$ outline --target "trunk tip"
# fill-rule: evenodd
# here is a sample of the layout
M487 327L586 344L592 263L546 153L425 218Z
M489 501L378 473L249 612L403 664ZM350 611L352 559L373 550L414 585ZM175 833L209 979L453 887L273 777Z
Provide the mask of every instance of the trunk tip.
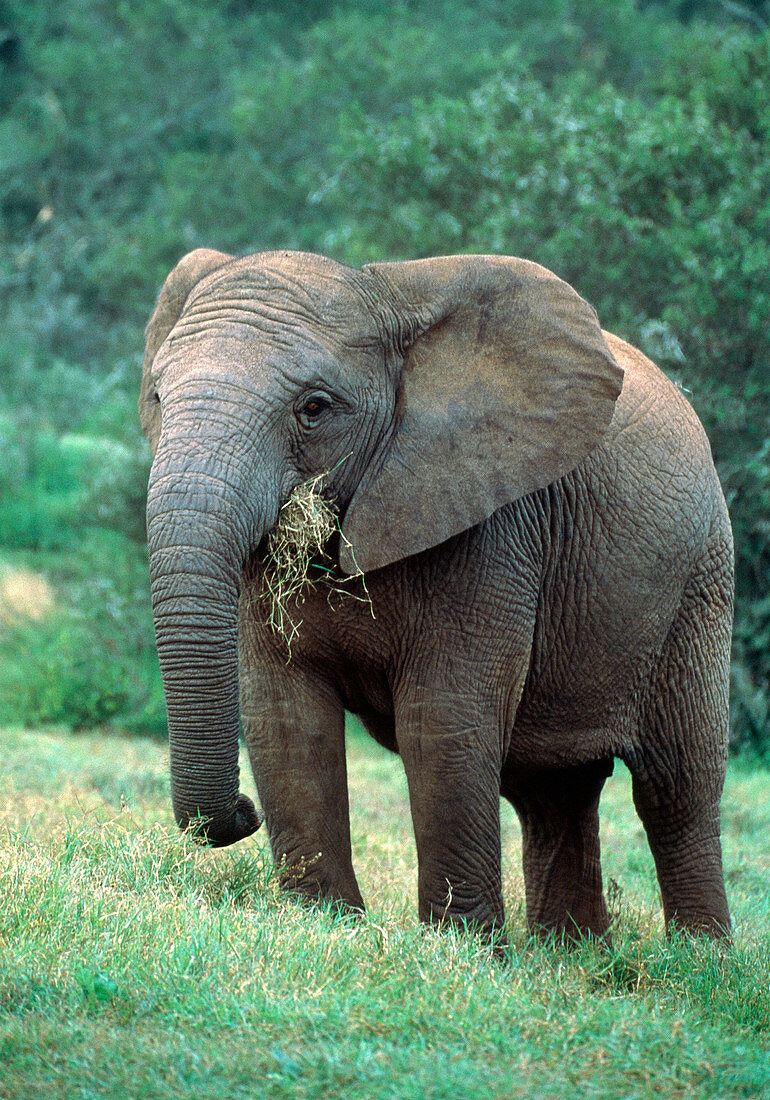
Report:
M259 829L264 819L263 815L248 796L238 793L234 816L231 821L218 821L199 812L195 814L180 813L175 816L181 830L188 831L197 843L218 848L228 846L251 835Z

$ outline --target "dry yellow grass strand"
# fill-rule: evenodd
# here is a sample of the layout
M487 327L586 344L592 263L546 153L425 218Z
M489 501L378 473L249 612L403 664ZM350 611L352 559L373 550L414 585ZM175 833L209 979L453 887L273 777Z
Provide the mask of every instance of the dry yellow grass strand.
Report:
M332 559L323 550L333 534L340 533L336 508L321 496L321 488L326 472L312 478L295 488L279 514L278 522L269 535L263 576L262 595L269 607L268 622L272 630L283 637L290 651L292 642L298 635L302 620L293 618L288 606L301 600L304 592L318 584L324 585L329 591L360 600L345 584L355 578L343 578L333 572ZM329 561L328 567L316 562L315 572L310 572L311 563L317 555ZM367 592L362 602L370 602Z

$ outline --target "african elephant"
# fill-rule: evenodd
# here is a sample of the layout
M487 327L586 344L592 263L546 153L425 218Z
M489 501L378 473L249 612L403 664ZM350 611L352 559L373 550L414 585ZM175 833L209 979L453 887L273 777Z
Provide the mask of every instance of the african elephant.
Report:
M681 392L642 353L600 328L595 312L569 285L535 263L501 256L458 256L349 268L318 255L271 251L239 259L202 249L184 257L167 278L147 330L139 413L154 454L148 489L147 520L154 619L169 723L173 804L180 827L202 815L207 842L225 846L254 832L261 820L237 781L240 718L274 856L301 895L364 906L352 865L344 740L344 709L357 713L375 740L400 754L406 772L418 857L419 914L423 920L468 922L487 932L502 925L500 795L511 801L521 821L528 924L535 931L605 935L609 923L600 870L598 802L616 757L632 772L634 800L654 855L667 925L724 936L730 925L721 861L719 805L725 770L733 539L705 432ZM340 576L362 573L373 607L308 588L291 652L268 626L259 596L265 539L294 488L319 472L339 515L340 533L330 546Z

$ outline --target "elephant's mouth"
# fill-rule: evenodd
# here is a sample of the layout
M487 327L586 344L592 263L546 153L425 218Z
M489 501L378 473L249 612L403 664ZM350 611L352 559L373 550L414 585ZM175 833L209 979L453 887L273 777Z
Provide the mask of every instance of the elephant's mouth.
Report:
M262 566L262 595L267 611L267 620L274 633L282 637L289 647L298 634L301 616L297 614L297 601L309 588L321 585L344 596L352 596L355 579L343 573L337 565L341 535L337 505L327 497L321 486L325 475L317 475L295 488L287 501L280 510L277 523L260 545L258 556ZM364 599L371 604L364 585ZM356 599L362 596L356 591Z
M324 474L313 477L296 487L280 510L276 524L264 542L262 595L267 607L269 627L290 645L300 628L294 609L297 598L305 589L326 577L333 567L334 560L327 549L338 530L337 508L324 497L321 488Z

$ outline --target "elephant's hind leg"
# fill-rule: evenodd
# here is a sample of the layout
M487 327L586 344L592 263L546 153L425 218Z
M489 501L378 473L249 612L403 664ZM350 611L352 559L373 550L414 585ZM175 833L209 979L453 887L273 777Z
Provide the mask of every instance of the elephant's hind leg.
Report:
M613 767L610 760L566 769L526 770L517 768L504 776L502 793L514 806L521 822L527 918L532 933L575 939L588 934L602 938L607 934L609 919L603 895L600 854L598 804L602 788Z
M643 715L639 744L625 757L633 777L634 802L645 828L656 865L667 929L673 926L718 937L729 934L730 923L722 865L719 806L725 774L728 728L728 699L730 636L732 618L730 545L723 543L721 553L716 550L688 585L652 681L652 689Z

